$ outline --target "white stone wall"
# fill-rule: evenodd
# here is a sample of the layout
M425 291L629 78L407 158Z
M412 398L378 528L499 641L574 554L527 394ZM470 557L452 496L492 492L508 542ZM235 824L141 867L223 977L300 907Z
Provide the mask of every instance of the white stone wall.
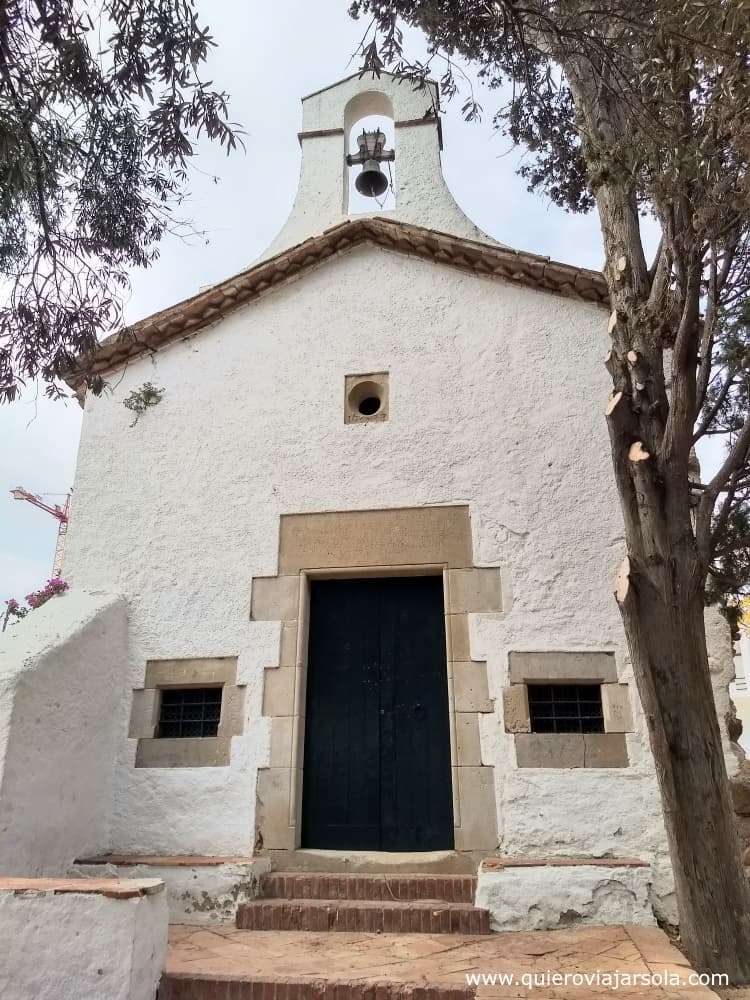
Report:
M154 1000L166 957L168 921L166 894L161 892L118 900L97 894L35 892L0 892L0 996L7 1000Z
M126 601L111 594L73 591L50 601L7 630L0 639L0 872L13 875L61 874L76 856L106 851L110 838L115 747L122 744L126 723L123 713L129 699Z
M575 865L571 866L520 867L491 871L480 869L476 897L476 905L490 910L492 929L497 931L542 930L562 928L571 924L600 925L623 923L651 926L655 923L651 895L651 872L649 868Z
M149 359L138 360L112 380L112 393L87 400L65 570L77 587L117 589L129 597L134 649L128 687L142 686L147 658L239 655L238 682L248 684L245 733L233 739L231 767L162 770L134 769L135 740L118 741L112 850L128 852L240 854L252 851L256 768L268 765L268 722L260 716L262 670L277 660L279 626L248 621L251 577L275 574L280 513L467 502L471 507L476 563L503 567L511 600L504 616L471 619L472 657L487 660L496 713L483 719L483 759L494 766L502 849L518 854L614 854L658 859L665 856L660 808L641 712L636 712L638 732L628 738L631 766L624 770L516 770L513 737L503 732L499 694L506 682L509 649L613 649L622 681L632 681L611 581L624 549L602 410L609 386L602 360L607 348L606 313L596 307L365 246L349 253ZM390 371L390 419L384 423L343 424L343 392L346 373ZM132 415L121 401L147 379L164 388L164 400L131 427Z
M234 920L238 906L259 896L260 877L271 869L270 858L256 858L243 862L229 860L221 864L116 864L108 863L96 864L86 863L71 866L68 874L76 878L160 879L164 883L170 923L207 925Z

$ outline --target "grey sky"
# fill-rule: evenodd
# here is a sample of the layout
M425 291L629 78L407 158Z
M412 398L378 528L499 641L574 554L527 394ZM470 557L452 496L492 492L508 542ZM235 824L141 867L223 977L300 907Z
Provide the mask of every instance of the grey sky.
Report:
M149 271L133 273L127 320L144 317L244 268L266 248L287 217L296 188L300 153L296 136L301 120L300 98L358 69L349 61L364 28L346 15L347 0L277 0L273 5L201 0L202 13L218 42L207 76L231 94L232 116L245 128L246 153L227 158L218 150L201 147L184 212L207 237L184 242L167 238L158 261ZM491 120L499 95L477 90L486 112L482 124L462 123L459 100L445 108L443 172L460 207L483 229L506 244L590 267L601 267L601 245L596 217L568 216L541 197L527 193L524 182L514 174L519 155L492 129ZM19 484L37 493L63 492L72 484L80 421L78 404L48 403L40 393L27 393L21 401L0 411L0 598L22 597L49 577L57 525L49 515L8 497L8 490ZM419 37L411 33L411 52L425 51Z

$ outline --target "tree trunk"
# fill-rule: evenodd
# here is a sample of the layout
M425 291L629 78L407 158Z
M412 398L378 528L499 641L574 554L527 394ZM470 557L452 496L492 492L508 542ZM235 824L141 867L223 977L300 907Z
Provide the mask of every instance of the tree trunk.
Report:
M681 230L685 242L676 287L681 298L671 337L666 336L660 290L670 285L672 264L660 282L648 273L640 237L637 197L631 183L617 180L597 186L596 197L606 256L605 272L610 293L612 350L606 362L615 389L606 411L616 483L621 503L628 553L616 592L650 737L674 877L682 943L691 962L701 971L726 974L735 986L750 982L750 891L744 873L726 773L707 656L704 619L704 593L708 562L697 545L689 482L690 453L695 416L697 348L699 337L700 260L690 228ZM591 134L614 150L621 123L583 73L570 77L577 104L587 112ZM671 390L667 388L664 366L664 344L674 344Z
M730 798L707 656L701 589L695 588L695 565L690 558L676 553L674 562L664 574L665 587L653 587L653 572L642 573L627 559L616 590L641 701L645 711L661 794L663 811L675 881L681 940L689 957L698 970L726 974L735 986L750 981L750 894L740 858L739 842Z

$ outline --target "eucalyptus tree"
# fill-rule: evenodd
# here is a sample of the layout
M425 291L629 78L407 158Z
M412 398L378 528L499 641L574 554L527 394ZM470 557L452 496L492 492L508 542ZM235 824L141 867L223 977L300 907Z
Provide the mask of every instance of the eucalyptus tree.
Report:
M736 984L750 979L750 899L739 852L709 672L704 625L705 595L725 598L747 584L750 421L748 406L749 333L750 131L750 3L746 0L592 0L356 0L349 12L371 19L363 42L364 68L378 72L385 67L422 83L441 59L441 92L451 98L463 87L454 56L477 63L480 77L499 93L495 124L528 152L520 170L530 186L571 211L598 211L610 300L608 369L613 392L602 404L609 430L613 468L624 521L627 550L616 584L616 592L655 760L675 878L682 942L699 968L727 973ZM716 472L700 482L694 448L707 435L726 443ZM428 59L415 62L404 49L401 23L422 28L430 44ZM643 216L653 217L662 236L652 260L647 258L642 229ZM469 119L481 110L469 91L462 109Z
M227 97L203 79L202 72L213 43L209 30L199 23L193 0L104 0L93 6L70 0L5 0L0 6L0 401L13 400L23 382L41 378L52 396L60 392L53 380L76 365L92 390L101 391L102 381L87 371L85 360L101 335L120 327L128 269L152 263L164 232L184 225L173 214L185 188L187 163L201 133L232 150L238 135L227 118Z

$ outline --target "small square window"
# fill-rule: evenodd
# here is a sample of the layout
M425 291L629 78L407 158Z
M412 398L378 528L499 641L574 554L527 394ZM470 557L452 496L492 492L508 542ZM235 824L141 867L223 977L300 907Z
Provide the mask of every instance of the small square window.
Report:
M157 738L188 738L213 737L217 735L221 712L222 694L222 687L163 689L161 693L160 715L157 730Z
M531 732L542 733L603 733L604 729L601 690L600 684L528 684L528 693L531 727Z

